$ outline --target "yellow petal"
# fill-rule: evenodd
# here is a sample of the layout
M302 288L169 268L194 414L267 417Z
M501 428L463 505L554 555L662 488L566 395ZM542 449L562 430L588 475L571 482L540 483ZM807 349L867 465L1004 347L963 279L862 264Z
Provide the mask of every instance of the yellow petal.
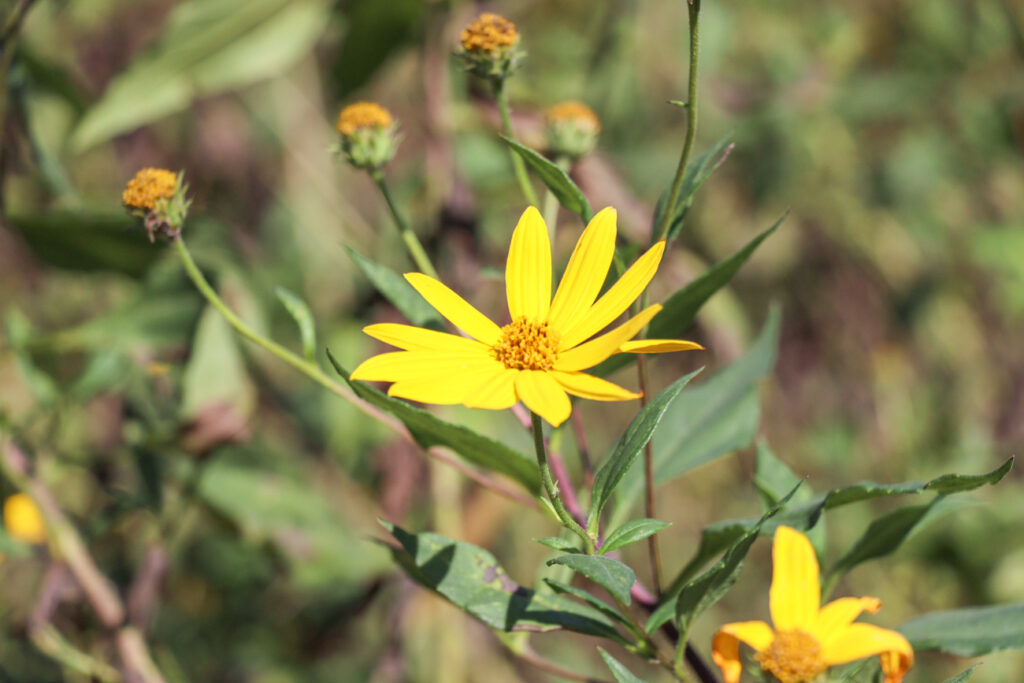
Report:
M397 323L379 323L362 328L364 333L374 338L396 347L407 350L465 351L472 352L488 350L487 346L475 340L446 333Z
M352 371L350 378L354 380L395 382L402 381L415 381L428 377L464 371L468 371L497 364L497 362L484 353L470 354L451 352L425 351L399 351L380 354L367 359Z
M596 299L604 282L614 255L616 235L616 210L609 206L594 216L578 241L554 296L548 318L552 328L556 330L569 329L579 316L586 312Z
M560 350L568 349L591 337L615 320L642 292L656 272L665 248L665 241L660 241L639 258L605 294L584 313L578 316L572 324L561 332Z
M822 642L822 655L829 667L855 661L875 655L883 655L882 660L884 666L889 669L886 673L887 680L898 681L913 664L913 650L906 638L901 634L895 631L864 623L854 623L834 632L828 640Z
M501 333L499 327L449 288L435 279L420 273L406 273L405 278L440 314L466 333L487 345L494 345L498 340Z
M536 321L542 321L547 316L551 300L551 252L547 228L538 210L531 205L524 211L513 233L506 266L506 285L509 310L513 320L521 316Z
M881 601L872 597L864 597L862 598L841 598L833 601L823 606L817 616L816 626L808 632L821 642L823 642L831 637L832 632L850 625L862 612L875 613L881 608Z
M622 344L640 332L643 328L661 309L660 305L656 304L649 307L631 319L607 333L577 347L560 353L555 363L555 369L568 372L579 371L596 365L618 351Z
M467 373L459 376L448 375L442 380L436 376L421 380L396 382L390 386L387 392L389 396L426 403L440 405L452 405L462 403L472 386L478 381L475 374Z
M703 350L704 347L694 342L683 340L651 339L638 340L628 341L622 344L619 349L619 353L661 353L682 351L689 350Z
M500 410L509 408L519 400L515 391L515 377L518 371L501 367L497 371L490 375L465 395L464 403L467 407L485 409Z
M602 401L622 401L640 398L641 394L629 391L615 384L589 374L552 371L550 373L559 384L569 393L586 399Z
M813 548L805 535L789 527L781 526L776 531L773 546L773 576L770 592L770 610L775 629L779 631L797 629L809 632L814 628L820 603L819 565Z
M45 521L41 511L32 497L27 494L19 492L12 495L3 502L3 522L8 534L17 539L32 544L43 544L47 538Z
M725 683L739 683L742 670L742 665L739 653L739 643L742 641L759 652L771 645L775 635L769 625L761 621L751 621L727 624L720 628L713 638L713 648L712 655L715 662L722 671Z
M553 377L546 372L525 370L517 372L515 379L515 388L517 396L529 409L556 427L566 420L571 412L571 404L565 391Z

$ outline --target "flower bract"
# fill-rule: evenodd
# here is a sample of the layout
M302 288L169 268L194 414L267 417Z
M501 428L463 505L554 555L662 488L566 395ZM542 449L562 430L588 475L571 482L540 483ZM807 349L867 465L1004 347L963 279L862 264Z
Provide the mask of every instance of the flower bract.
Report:
M781 683L807 683L817 680L828 668L876 655L880 656L886 683L899 683L914 661L913 650L904 636L895 631L853 621L863 612L876 613L882 602L872 597L838 599L820 607L819 565L813 548L805 535L789 527L780 526L776 532L773 547L773 577L769 598L773 626L761 621L729 623L720 628L713 639L713 659L722 670L725 683L739 683L742 668L738 644L745 643L755 650L755 659L762 669Z
M442 283L421 273L408 273L405 278L437 311L468 336L461 336L394 323L373 324L363 329L367 334L402 350L375 356L363 362L350 374L352 379L392 382L389 395L432 404L462 404L472 408L505 409L519 402L557 427L572 413L569 394L602 402L636 399L640 395L586 372L617 352L656 353L703 348L691 341L656 339L632 340L662 308L653 304L610 331L597 335L619 317L644 290L657 270L666 244L660 241L643 254L603 295L599 296L614 255L616 235L616 211L609 207L596 215L581 235L553 297L551 252L547 228L537 208L529 207L522 215L512 237L505 273L510 323L499 326Z

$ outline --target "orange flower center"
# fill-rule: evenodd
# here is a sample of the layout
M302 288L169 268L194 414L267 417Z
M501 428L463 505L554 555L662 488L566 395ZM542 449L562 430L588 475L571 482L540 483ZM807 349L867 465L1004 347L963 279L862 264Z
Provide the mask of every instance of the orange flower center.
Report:
M820 643L812 636L800 630L779 631L770 646L756 654L755 658L764 671L768 672L781 683L806 683L815 679L828 668L822 656Z
M467 51L491 52L499 48L508 47L515 45L519 37L514 23L497 14L491 13L482 13L479 18L470 24L461 32L460 41L463 48Z
M548 322L537 323L522 316L502 327L500 340L491 349L493 357L509 369L522 370L539 370L544 371L551 370L557 357L558 339L557 334L549 328Z
M336 125L337 130L343 135L350 136L360 129L376 128L380 129L387 128L392 125L393 119L389 111L378 104L371 102L356 102L341 110Z
M166 169L144 168L137 173L128 183L122 195L122 203L128 208L152 211L158 199L173 197L177 186L177 174Z

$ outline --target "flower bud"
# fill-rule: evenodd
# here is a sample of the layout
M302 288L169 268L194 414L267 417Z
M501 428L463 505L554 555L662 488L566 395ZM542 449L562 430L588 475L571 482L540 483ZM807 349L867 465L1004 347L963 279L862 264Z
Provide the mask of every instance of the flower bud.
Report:
M17 493L6 499L3 505L3 515L4 525L9 535L14 538L32 544L40 544L46 542L46 526L41 512L31 497L23 493Z
M546 112L545 119L548 148L553 156L564 156L574 161L588 153L595 147L600 129L600 121L592 110L586 105L576 101L566 101L555 105Z
M376 170L382 167L393 158L398 146L397 123L387 109L373 102L359 102L346 106L339 114L336 127L340 135L339 150L350 164L357 168Z
M143 219L150 241L154 241L157 233L171 240L179 235L191 201L184 196L187 188L183 181L183 173L175 173L166 169L144 168L137 172L135 176L128 182L122 195L122 203L131 214Z
M517 69L526 54L518 48L520 38L514 23L497 14L491 13L482 13L478 18L463 29L460 36L460 50L456 53L462 60L467 70L478 76L494 80L502 80Z

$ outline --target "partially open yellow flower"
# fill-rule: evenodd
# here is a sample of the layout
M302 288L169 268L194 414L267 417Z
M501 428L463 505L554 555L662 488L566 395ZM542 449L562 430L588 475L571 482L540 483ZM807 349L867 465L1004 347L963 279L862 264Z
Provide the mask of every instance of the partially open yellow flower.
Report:
M348 136L354 135L357 130L369 128L383 129L390 127L393 123L393 118L389 111L377 103L363 101L351 104L343 108L339 114L336 126L339 133Z
M9 535L24 542L35 544L45 543L46 539L46 526L41 512L31 497L23 493L17 493L6 499L3 505L3 515L4 525Z
M363 362L350 374L352 379L392 382L388 395L434 404L461 404L475 408L503 410L519 402L557 427L571 414L571 403L566 393L593 400L612 401L635 399L640 395L582 371L619 352L656 353L703 348L694 342L675 340L632 340L662 308L653 304L623 324L602 335L593 337L620 316L642 292L657 271L665 246L662 240L640 257L605 294L598 298L614 255L617 213L608 207L594 217L581 236L553 298L551 253L547 228L537 208L529 207L523 214L513 234L506 267L506 290L511 322L501 328L442 283L421 273L406 274L406 279L434 308L471 338L392 323L369 325L364 333L404 350L375 356Z
M519 39L515 24L498 14L485 12L463 29L460 35L460 41L464 50L474 52L491 52L516 45Z
M863 612L876 613L882 605L876 597L841 598L820 607L819 565L813 548L805 535L789 527L780 526L776 532L773 547L774 572L769 598L774 629L763 621L730 623L720 628L713 640L713 659L722 670L725 683L739 683L742 667L739 654L739 643L744 642L756 651L755 658L763 670L782 683L807 683L816 679L830 667L876 655L880 656L886 683L899 683L913 664L914 654L909 642L898 632L854 621Z
M158 200L172 198L175 194L177 186L177 174L169 170L154 168L143 168L129 181L122 194L122 204L128 208L143 211L150 211L154 209Z

